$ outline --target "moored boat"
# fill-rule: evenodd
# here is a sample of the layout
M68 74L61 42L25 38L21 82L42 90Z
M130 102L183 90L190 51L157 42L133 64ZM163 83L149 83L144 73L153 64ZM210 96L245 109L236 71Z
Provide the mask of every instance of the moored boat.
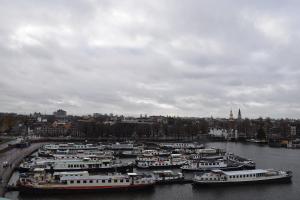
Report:
M136 166L137 168L148 169L160 169L175 168L179 168L186 163L186 159L180 154L171 154L169 158L155 157L144 157L147 159L139 158L136 161Z
M88 157L86 158L64 159L57 159L55 160L51 159L47 159L39 160L31 162L25 162L21 163L18 169L21 172L31 171L36 168L43 168L47 171L53 172L58 171L78 171L101 172L122 172L120 173L132 172L133 168L133 163L131 162L122 162L119 160L105 159L101 159Z
M213 185L231 185L250 184L263 183L278 182L290 182L292 177L292 173L289 171L281 171L270 169L265 170L263 169L256 169L252 170L231 171L213 170L210 172L199 175L196 174L194 177L193 182L194 185L202 185L206 186Z
M17 189L22 192L26 192L30 193L37 192L59 192L92 191L121 190L127 190L132 189L137 190L141 189L150 188L154 186L155 180L153 176L149 175L132 173L122 174L98 175L90 175L87 171L67 172L57 172L53 174L46 173L42 171L39 173L35 173L31 175L22 175L19 179L17 185Z
M162 184L179 183L183 183L185 182L184 175L180 172L174 172L170 170L167 170L163 171L153 171L154 176L157 184Z
M222 159L211 159L213 160L207 159L203 159L199 160L193 160L189 163L186 165L184 165L181 167L182 171L189 172L205 172L213 170L217 170L217 169L225 171L239 170L243 170L244 169L244 165L232 162Z

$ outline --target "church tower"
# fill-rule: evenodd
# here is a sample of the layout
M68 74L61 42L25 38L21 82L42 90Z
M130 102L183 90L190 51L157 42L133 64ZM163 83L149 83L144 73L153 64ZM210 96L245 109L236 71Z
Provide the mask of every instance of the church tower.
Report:
M230 112L229 121L233 121L234 120L233 115L233 113L231 109Z
M242 120L242 117L240 109L238 111L238 119L237 117L238 121L240 121Z
M229 121L229 127L232 131L234 128L234 119L232 109L230 110Z

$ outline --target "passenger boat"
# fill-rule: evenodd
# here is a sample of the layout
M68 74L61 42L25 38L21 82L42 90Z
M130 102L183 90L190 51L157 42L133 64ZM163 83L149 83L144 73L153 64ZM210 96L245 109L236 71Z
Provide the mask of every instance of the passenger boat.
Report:
M155 181L154 177L150 175L131 173L124 174L96 175L90 175L87 171L67 172L56 172L52 175L41 170L40 173L35 173L30 175L26 174L21 174L19 179L17 183L17 189L23 192L31 193L40 192L56 192L95 191L118 190L127 190L131 189L138 190L153 187Z
M148 169L154 169L173 168L179 168L187 162L187 160L180 154L171 154L170 157L166 158L158 157L139 157L136 161L136 166L137 168Z
M182 171L191 172L202 172L214 170L218 169L226 171L235 170L242 170L244 169L244 165L232 162L222 159L216 159L218 160L212 159L214 160L208 159L203 159L199 160L193 160L186 165L184 165L181 167Z
M115 151L122 150L133 150L134 148L134 144L132 143L118 143L117 141L117 143L106 146L106 148L113 150L117 150Z
M204 145L203 144L191 143L160 143L159 146L160 148L165 149L200 149L204 148Z
M257 169L253 170L231 171L213 170L209 173L205 173L200 175L195 175L193 180L193 184L196 185L231 185L238 184L236 185L245 184L263 183L276 182L290 182L292 177L292 173L289 171L281 171L270 169L265 170L263 169Z
M135 158L140 155L142 155L143 148L141 147L135 147L134 149L130 150L124 150L120 152L119 157L122 158Z
M256 167L256 163L250 159L248 159L232 154L228 154L227 156L226 154L226 159L227 159L232 162L239 163L237 164L243 165L243 168L246 169L255 169Z
M177 172L177 173L170 170L167 170L163 171L153 171L153 172L155 179L156 183L161 184L178 183L183 183L185 181L184 176L181 172Z
M68 143L66 144L47 144L42 147L43 150L46 150L54 152L59 151L69 151L86 150L100 150L104 148L105 147L101 145L89 144L82 144Z
M128 172L132 172L133 170L133 163L129 162L121 162L120 160L102 159L83 158L81 159L73 159L51 160L39 160L31 163L25 162L20 165L19 170L19 171L24 172L32 170L35 168L45 168L45 170L54 172L57 171L77 171L102 172L121 172L123 173Z
M157 151L159 150L149 149L145 149L147 150L143 150L141 153L141 156L144 157L158 156L162 157L169 156L172 154L168 151L164 150L161 150Z

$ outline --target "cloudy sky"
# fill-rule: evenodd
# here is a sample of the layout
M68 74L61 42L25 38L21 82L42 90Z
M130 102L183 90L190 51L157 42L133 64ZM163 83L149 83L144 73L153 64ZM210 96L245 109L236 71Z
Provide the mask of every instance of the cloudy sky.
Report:
M267 116L274 117L300 117L300 28L299 1L245 0L206 0L124 0L120 1L108 0L45 0L41 1L25 0L2 0L0 8L0 111L7 112L29 113L36 111L50 113L59 108L66 109L70 114L107 113L137 115L141 113L186 116L211 116L228 117L231 107L235 114L240 107L243 115L249 117Z

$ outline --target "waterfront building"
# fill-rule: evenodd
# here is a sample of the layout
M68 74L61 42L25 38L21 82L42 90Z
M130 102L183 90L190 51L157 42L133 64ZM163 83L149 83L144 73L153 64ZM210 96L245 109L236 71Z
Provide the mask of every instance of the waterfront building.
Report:
M290 129L290 135L291 137L295 137L297 132L296 126L291 126Z

